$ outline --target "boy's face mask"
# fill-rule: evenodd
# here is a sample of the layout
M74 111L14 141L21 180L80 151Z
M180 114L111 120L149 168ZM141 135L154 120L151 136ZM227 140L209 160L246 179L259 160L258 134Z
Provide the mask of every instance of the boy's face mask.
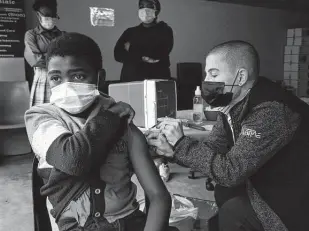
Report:
M95 84L81 83L69 82L65 82L51 89L51 95L50 102L61 108L71 114L76 114L80 113L84 111L91 106L95 99L100 94Z
M148 24L153 22L156 17L156 11L154 9L148 8L141 8L143 9L139 9L138 15L139 15L140 20L144 23Z
M235 87L235 82L238 76L238 72L237 74L232 85L226 85L225 82L206 81L202 82L202 97L205 101L208 104L213 107L224 107L230 104L233 98L233 92L232 92L234 85ZM230 86L232 87L230 91L225 93L224 94L224 90L225 86Z

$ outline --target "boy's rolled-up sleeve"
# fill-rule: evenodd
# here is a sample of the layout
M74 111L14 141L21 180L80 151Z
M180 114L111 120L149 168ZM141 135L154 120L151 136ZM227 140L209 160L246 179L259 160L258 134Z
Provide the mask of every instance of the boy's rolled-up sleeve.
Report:
M28 137L34 153L40 159L46 160L47 152L53 142L59 137L64 134L71 134L71 132L64 127L61 122L42 109L38 107L33 107L25 113L25 120ZM48 167L53 167L49 165Z
M255 107L247 118L243 121L241 133L238 138L234 146L226 153L220 153L206 142L197 141L187 137L178 144L175 150L175 160L203 173L214 180L217 183L224 186L234 186L242 183L251 176L291 140L300 122L300 118L299 114L294 113L287 107L282 104L275 102L266 102ZM216 140L216 137L212 137L212 140ZM217 142L220 142L221 138L219 137Z
M79 176L85 175L91 171L93 167L99 165L105 161L110 145L121 135L119 131L122 126L122 121L117 115L109 111L103 110L96 116L89 120L82 129L74 133L70 132L62 122L42 107L33 107L26 112L25 117L26 126L29 139L34 152L38 157L46 160L47 164L61 171L70 175Z

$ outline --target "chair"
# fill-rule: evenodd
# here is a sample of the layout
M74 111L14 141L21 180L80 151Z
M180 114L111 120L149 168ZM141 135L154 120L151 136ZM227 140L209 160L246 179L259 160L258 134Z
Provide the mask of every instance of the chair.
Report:
M46 200L47 198L41 195L40 192L40 188L44 185L43 181L37 173L38 161L36 157L35 156L33 160L32 171L32 187L33 205L34 225L34 231L52 231L52 228L47 208L46 204Z
M178 110L185 110L192 109L193 107L193 102L194 92L196 88L196 86L201 86L202 78L203 74L202 69L202 64L200 63L188 62L184 63L177 63L177 100Z
M46 203L47 198L46 196L42 196L40 192L41 187L44 185L42 178L38 175L37 171L38 163L38 159L34 156L32 167L32 191L33 205L34 227L34 231L53 231L53 230L49 214ZM150 203L148 198L145 193L144 198L145 196L145 207L143 212L147 214L148 214L149 205Z
M47 197L40 194L40 189L44 184L42 178L37 174L38 161L36 157L34 157L32 167L32 190L33 204L34 226L34 231L53 231L50 219L49 214L46 203ZM147 216L148 212L149 206L150 205L149 198L148 198L145 193L145 207L144 212ZM179 231L177 228L173 227L168 227L168 231Z
M0 82L0 106L1 110L0 117L0 139L1 146L0 153L3 153L5 155L17 155L29 153L31 152L31 148L28 139L25 127L24 115L29 106L29 101L30 95L29 90L29 86L27 81L18 81L16 82Z

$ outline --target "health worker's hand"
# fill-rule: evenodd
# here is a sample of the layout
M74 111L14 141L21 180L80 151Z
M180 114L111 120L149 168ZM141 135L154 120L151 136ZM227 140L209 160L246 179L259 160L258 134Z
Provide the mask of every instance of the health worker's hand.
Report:
M146 136L148 144L155 147L155 150L156 154L170 158L172 158L174 155L173 147L171 146L164 135L159 131L149 131L151 132L147 132Z
M178 140L184 136L184 134L181 120L165 117L163 118L159 118L158 121L161 122L157 127L165 136L168 142L173 146L177 143Z

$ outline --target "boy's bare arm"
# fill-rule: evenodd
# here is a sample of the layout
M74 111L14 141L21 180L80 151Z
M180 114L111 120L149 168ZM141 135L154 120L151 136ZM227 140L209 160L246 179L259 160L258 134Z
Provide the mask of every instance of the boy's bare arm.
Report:
M146 225L144 231L163 231L168 227L168 223L170 214L171 206L171 199L170 195L165 186L154 164L148 151L148 146L145 138L143 134L134 125L130 124L128 129L129 143L129 149L130 157L133 167L138 179L142 186L146 194L150 201L150 206L148 212Z

